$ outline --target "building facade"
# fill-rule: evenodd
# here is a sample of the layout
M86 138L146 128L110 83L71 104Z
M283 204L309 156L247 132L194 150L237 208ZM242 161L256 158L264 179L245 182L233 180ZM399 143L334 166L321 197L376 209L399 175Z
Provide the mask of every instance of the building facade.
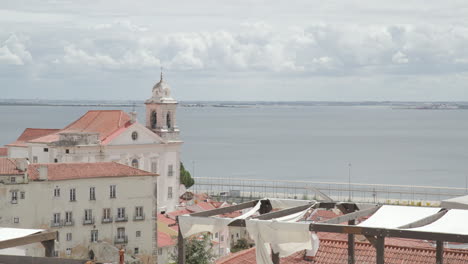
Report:
M9 158L27 158L32 163L66 163L89 162L116 162L158 174L158 212L174 211L178 202L180 183L180 151L182 143L179 136L180 132L176 122L177 101L172 98L170 88L161 75L161 79L153 88L151 97L145 102L146 108L145 125L139 123L135 112L127 113L120 110L92 110L62 129L45 129L27 128L16 141L7 145Z
M127 254L141 259L143 263L157 263L157 197L157 175L128 166L113 162L89 163L29 164L26 170L17 169L1 176L4 180L0 184L0 226L6 227L47 229L57 231L56 255L65 258L76 258L81 259L96 258L100 261L110 261L119 255L109 256L99 255L98 249L107 245L113 248L124 248ZM41 256L44 252L43 248L29 248L28 255ZM20 170L23 174L15 173Z

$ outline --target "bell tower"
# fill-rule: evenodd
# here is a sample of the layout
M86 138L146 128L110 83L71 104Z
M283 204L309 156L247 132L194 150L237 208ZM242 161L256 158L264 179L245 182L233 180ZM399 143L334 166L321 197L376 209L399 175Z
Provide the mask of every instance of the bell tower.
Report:
M162 70L161 72L160 81L153 86L152 93L152 97L145 101L146 109L146 127L154 132L167 141L180 141L179 134L179 130L176 123L176 111L178 102L171 97L170 87L164 80Z

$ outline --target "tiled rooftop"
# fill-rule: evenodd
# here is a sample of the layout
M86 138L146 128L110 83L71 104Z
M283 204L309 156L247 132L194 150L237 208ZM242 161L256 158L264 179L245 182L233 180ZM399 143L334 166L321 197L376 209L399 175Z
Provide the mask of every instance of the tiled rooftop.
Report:
M7 157L8 155L8 148L4 147L0 147L0 157Z
M138 176L150 176L155 174L128 166L113 162L99 162L95 163L62 163L40 164L29 164L28 171L29 179L34 180L39 180L39 173L38 168L42 165L47 167L48 180L64 180L77 179L90 178L113 177Z
M297 252L288 257L281 259L281 264L347 264L347 241L342 241L321 239L319 249L316 256L313 260L304 260L305 252L303 251ZM420 248L397 246L385 245L385 264L423 264L435 263L435 249L431 248ZM232 254L215 262L218 264L255 264L255 248L251 248L243 251ZM376 263L375 256L375 249L371 244L365 243L355 243L356 264ZM468 251L458 250L444 249L444 263L457 264L468 263Z
M24 174L24 172L18 169L17 162L16 163L15 159L5 158L0 158L0 175L19 175Z
M26 142L55 133L61 130L59 129L51 129L31 128L26 128L16 141L9 144L6 146L18 146L22 147L26 146Z

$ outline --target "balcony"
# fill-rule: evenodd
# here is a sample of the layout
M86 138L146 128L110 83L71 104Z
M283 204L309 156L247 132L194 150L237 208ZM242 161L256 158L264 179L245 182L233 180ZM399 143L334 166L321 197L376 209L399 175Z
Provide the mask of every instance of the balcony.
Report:
M17 204L18 202L18 200L17 199L13 199L12 201L11 199L11 204Z
M128 236L126 235L119 235L115 237L114 243L117 244L127 244L128 242Z
M63 226L63 220L59 220L57 221L51 220L50 228L51 227L59 227Z
M143 221L145 219L145 215L143 214L141 215L134 215L134 221Z
M126 215L124 216L118 216L116 217L115 222L127 222L128 220L128 216Z
M91 225L95 223L95 218L93 217L91 218L84 218L83 221L83 225Z
M64 225L65 226L74 226L74 220L70 219L69 220L65 220Z
M112 223L113 222L113 218L111 217L107 217L109 218L102 218L102 222L103 224L108 223Z

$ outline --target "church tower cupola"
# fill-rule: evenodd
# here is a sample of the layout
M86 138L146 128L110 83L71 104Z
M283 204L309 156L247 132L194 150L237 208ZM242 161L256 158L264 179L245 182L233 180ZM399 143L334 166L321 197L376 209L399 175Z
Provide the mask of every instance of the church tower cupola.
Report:
M153 131L167 141L180 141L179 136L179 130L176 124L176 115L177 101L172 98L170 86L166 83L163 77L163 72L161 71L160 81L153 86L151 98L145 101L146 107L146 127Z

